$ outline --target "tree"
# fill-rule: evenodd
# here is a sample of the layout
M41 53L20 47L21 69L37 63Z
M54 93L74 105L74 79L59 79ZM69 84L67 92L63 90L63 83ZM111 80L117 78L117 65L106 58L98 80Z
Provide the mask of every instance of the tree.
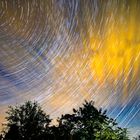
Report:
M98 110L94 107L93 102L88 102L86 101L83 105L83 107L80 107L78 110L74 109L73 110L73 114L69 115L71 114L62 115L62 116L59 120L59 127L62 131L61 130L61 135L63 135L63 139L68 140L72 136L73 139L78 140L121 140L128 140L127 133L126 129L117 127L117 125L116 121L112 119L107 117L106 112L107 111L102 111L102 109Z
M8 122L6 125L7 129L8 130L3 133L5 133L4 140L34 140L42 138L42 137L44 134L45 133L49 133L45 131L48 129L46 129L49 125L51 121L49 118L49 116L47 115L42 111L40 106L35 102L31 103L33 102L27 101L29 102L25 102L25 104L19 106L11 107L10 105L8 112L7 111L8 116L6 118Z
M99 109L99 110L94 107L94 103L92 101L88 102L86 101L83 105L83 106L77 109L73 109L73 113L71 114L66 114L61 116L61 118L58 118L58 126L54 125L53 126L49 125L51 121L49 118L49 116L44 113L41 109L41 107L35 102L33 103L29 101L22 105L13 107L9 107L7 119L8 123L6 125L6 131L4 131L3 140L61 140L114 140L128 140L127 133L127 129L118 127L118 126L115 119L110 118L106 115L106 111L102 111L102 109Z

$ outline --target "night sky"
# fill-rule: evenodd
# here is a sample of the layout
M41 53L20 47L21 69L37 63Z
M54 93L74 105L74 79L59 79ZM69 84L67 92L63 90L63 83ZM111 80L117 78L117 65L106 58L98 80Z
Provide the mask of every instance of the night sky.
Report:
M95 106L99 108L101 107L108 110L108 115L116 119L120 126L129 128L131 137L140 133L140 0L0 0L0 123L4 123L5 112L8 106L23 103L28 100L38 101L48 115L49 113L52 118L56 118L65 113L70 113L74 107L77 108L86 100L91 100L95 101Z

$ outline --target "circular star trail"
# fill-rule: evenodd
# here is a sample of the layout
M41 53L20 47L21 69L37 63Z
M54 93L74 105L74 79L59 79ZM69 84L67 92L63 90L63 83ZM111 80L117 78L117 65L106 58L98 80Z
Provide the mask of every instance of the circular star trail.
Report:
M8 106L18 104L28 100L36 100L41 104L44 110L54 118L59 116L64 113L70 113L72 108L80 106L84 100L94 100L97 107L107 109L110 116L116 118L121 126L130 128L137 133L140 125L140 79L139 81L140 73L140 20L139 16L140 8L140 2L136 0L116 0L112 1L92 0L14 0L10 1L6 0L0 0L0 111L0 119L3 123L4 113Z

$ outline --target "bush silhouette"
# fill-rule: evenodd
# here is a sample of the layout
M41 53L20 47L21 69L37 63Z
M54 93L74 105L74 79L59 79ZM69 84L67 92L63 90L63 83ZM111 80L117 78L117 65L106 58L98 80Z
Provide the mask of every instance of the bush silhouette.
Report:
M31 103L33 102L27 101L29 102L25 102L25 104L18 106L13 107L9 107L8 114L6 118L8 122L6 125L6 129L7 128L4 132L2 140L128 140L127 131L127 129L118 127L116 122L114 119L107 117L106 112L107 111L102 111L102 109L99 110L95 108L93 103L92 101L88 102L86 100L82 107L78 109L73 109L73 113L71 114L66 114L61 116L61 118L58 118L57 123L58 121L58 126L52 125L54 126L50 126L51 120L48 115L47 115L42 111L40 106L35 102Z

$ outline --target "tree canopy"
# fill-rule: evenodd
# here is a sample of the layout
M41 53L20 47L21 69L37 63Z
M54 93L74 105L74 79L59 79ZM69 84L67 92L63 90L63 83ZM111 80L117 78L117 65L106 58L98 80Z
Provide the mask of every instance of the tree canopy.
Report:
M6 125L7 126L7 130L4 132L5 134L4 140L35 140L40 138L44 132L45 130L44 128L48 126L51 121L49 118L49 116L45 114L39 105L35 102L31 103L33 102L27 101L29 102L25 102L25 104L19 106L15 106L15 107L10 106L8 111L7 112L8 116L6 118L8 122Z
M127 134L127 130L124 128L122 128L118 127L116 121L111 118L108 118L106 114L106 111L102 111L102 109L98 110L95 108L93 103L92 101L90 102L85 102L82 108L81 106L78 110L74 109L73 110L73 114L69 115L71 114L62 115L62 116L59 120L59 127L61 130L61 135L63 135L65 139L66 135L65 137L66 134L68 138L70 135L73 136L73 139L78 140L128 140Z
M48 115L45 114L39 105L35 102L27 101L29 102L25 102L25 104L18 106L13 107L9 107L9 111L8 109L7 114L8 115L6 118L8 123L6 125L6 129L3 134L1 139L6 140L128 140L129 138L128 139L127 129L118 127L118 126L115 119L110 118L106 115L106 111L102 111L102 109L98 109L94 107L94 105L93 101L87 102L86 100L82 107L80 107L77 109L73 109L73 113L71 114L66 114L57 119L58 125L51 125L51 120Z

